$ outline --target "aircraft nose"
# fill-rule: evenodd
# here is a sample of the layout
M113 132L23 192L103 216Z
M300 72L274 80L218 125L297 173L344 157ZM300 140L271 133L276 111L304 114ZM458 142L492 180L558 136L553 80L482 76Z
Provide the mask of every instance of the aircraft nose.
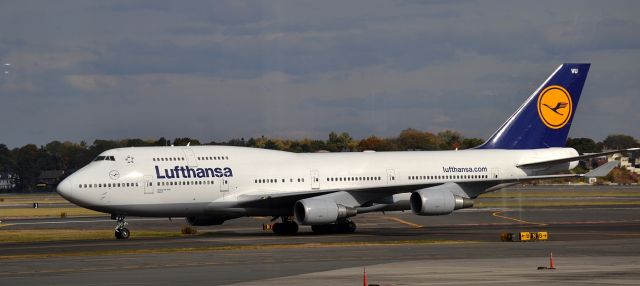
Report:
M66 178L58 184L57 188L57 192L63 197L68 199L68 198L72 196L73 190L73 186L69 178Z

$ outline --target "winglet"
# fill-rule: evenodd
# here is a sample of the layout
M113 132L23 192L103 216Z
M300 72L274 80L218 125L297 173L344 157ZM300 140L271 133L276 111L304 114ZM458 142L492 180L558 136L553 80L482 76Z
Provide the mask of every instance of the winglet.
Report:
M597 177L603 177L608 175L613 169L619 165L619 161L611 161L607 163L606 163L591 171L583 175L583 176L588 178Z

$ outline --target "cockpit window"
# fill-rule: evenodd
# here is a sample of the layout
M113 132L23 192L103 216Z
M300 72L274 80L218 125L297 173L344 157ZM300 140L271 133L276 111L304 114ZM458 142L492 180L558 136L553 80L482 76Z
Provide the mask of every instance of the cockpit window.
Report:
M101 161L105 160L110 161L115 161L115 157L113 156L98 156L92 161Z

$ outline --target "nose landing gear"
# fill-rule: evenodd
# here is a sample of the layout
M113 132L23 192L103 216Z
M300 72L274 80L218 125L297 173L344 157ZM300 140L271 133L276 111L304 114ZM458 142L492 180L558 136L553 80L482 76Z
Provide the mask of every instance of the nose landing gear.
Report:
M125 216L123 215L112 215L112 219L114 219L117 221L115 229L115 237L118 239L128 239L130 236L130 231L125 227L128 223L125 220Z

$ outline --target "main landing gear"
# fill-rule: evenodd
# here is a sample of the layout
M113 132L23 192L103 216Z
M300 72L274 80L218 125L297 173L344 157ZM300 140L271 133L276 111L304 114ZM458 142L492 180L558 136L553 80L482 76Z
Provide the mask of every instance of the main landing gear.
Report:
M315 225L311 226L312 231L317 234L328 234L335 233L340 234L347 233L351 233L355 232L356 228L356 224L354 222L345 219L337 222L333 224L319 225Z
M278 223L274 223L271 228L274 233L279 235L294 234L298 232L299 228L297 223L290 218L292 217L285 216L281 216L282 222Z
M115 229L115 237L118 239L128 239L130 236L130 231L125 227L128 223L125 220L125 216L123 215L112 215L112 219L118 220Z

